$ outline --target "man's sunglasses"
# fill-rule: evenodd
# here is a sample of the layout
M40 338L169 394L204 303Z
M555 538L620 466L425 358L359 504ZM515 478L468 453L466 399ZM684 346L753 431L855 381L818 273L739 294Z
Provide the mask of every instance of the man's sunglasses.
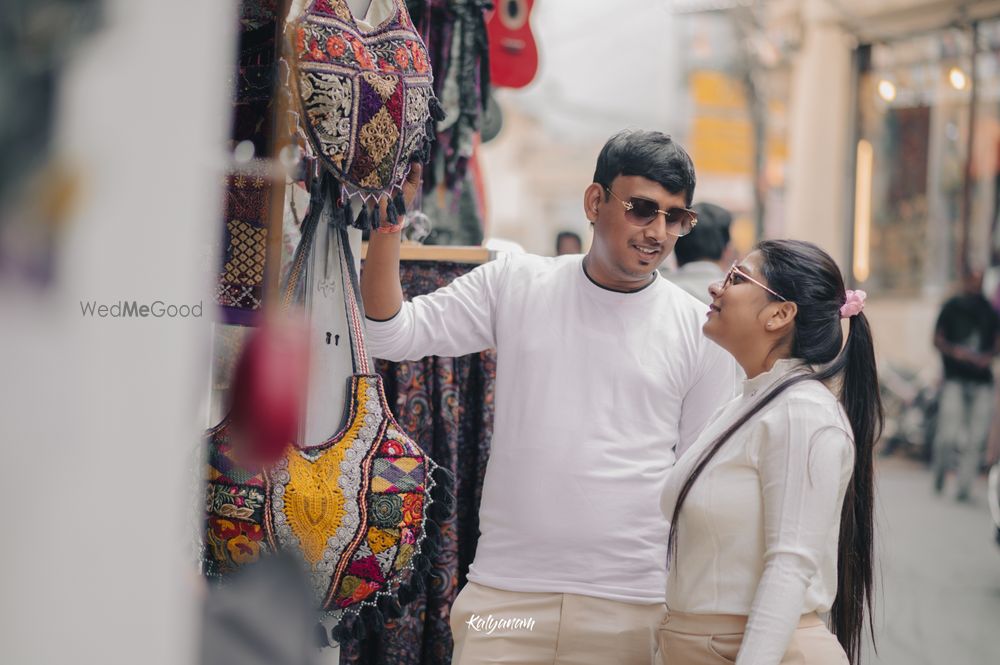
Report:
M626 219L631 223L640 226L647 226L661 214L665 217L668 234L678 237L688 235L697 223L697 213L691 209L675 207L668 210L658 210L656 202L640 197L634 197L624 200L617 196L609 187L605 186L605 190L623 205Z

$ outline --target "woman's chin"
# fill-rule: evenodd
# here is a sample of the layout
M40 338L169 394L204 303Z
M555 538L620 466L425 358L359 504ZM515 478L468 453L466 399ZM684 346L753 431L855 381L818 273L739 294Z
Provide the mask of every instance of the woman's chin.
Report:
M720 342L720 334L722 327L723 327L718 319L718 313L712 312L708 317L702 328L703 334L709 339L725 349L725 345Z
M717 326L717 321L713 320L716 316L713 312L709 312L708 316L702 327L702 331L709 339L713 339L713 333Z

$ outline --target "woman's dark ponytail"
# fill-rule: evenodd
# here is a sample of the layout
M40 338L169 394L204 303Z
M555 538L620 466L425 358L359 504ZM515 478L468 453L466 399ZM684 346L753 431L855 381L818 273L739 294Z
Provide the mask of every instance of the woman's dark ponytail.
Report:
M838 567L838 590L831 612L832 629L845 650L851 663L858 663L862 638L866 623L874 641L874 633L871 611L874 593L874 446L881 433L883 416L877 376L872 334L867 318L862 312L850 318L848 337L841 355L844 365L841 383L840 400L846 412L854 434L855 457L853 474L844 499L839 538Z

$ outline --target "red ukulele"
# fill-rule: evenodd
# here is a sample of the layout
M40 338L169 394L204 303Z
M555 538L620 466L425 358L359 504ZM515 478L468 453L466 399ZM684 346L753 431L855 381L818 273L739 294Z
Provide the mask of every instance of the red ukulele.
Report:
M525 86L534 79L538 66L538 50L531 30L529 18L535 0L495 0L497 6L487 21L487 29L489 41L490 72L492 85L500 87L520 88Z

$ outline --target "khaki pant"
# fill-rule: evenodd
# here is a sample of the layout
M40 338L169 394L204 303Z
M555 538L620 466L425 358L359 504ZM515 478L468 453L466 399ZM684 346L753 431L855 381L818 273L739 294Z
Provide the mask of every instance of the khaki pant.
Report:
M724 665L728 663L735 663L743 638L747 617L735 615L708 615L677 613L671 612L664 620L658 632L661 665ZM814 613L803 616L780 665L848 665L846 654L834 635L829 631L821 619Z
M573 594L512 592L487 587L470 582L460 592L451 610L451 625L455 644L452 665L474 665L499 663L525 665L655 665L656 631L665 614L665 605L639 605Z

